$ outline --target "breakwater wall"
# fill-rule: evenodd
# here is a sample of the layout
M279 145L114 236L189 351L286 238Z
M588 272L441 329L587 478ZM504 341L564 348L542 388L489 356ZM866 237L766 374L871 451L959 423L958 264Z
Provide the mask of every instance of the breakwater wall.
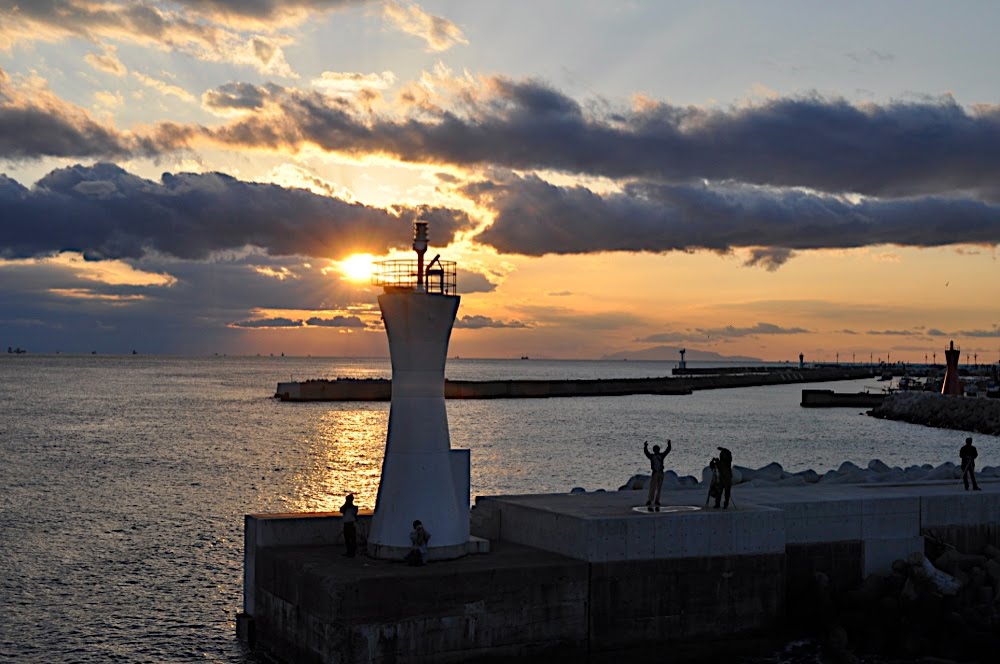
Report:
M933 427L977 432L990 435L1000 436L1000 399L995 399L955 396L948 396L926 392L897 392L887 397L880 405L868 412L872 417L901 421Z
M464 381L445 380L445 399L553 398L558 397L619 396L638 394L684 395L696 390L719 389L797 383L845 380L864 378L870 375L866 368L839 368L805 369L696 376L606 379ZM285 401L387 401L391 399L391 380L379 379L337 379L279 383L275 397Z
M837 393L832 390L823 390L807 389L802 391L800 406L805 407L874 407L880 405L885 398L885 394L875 394L862 392L858 393Z

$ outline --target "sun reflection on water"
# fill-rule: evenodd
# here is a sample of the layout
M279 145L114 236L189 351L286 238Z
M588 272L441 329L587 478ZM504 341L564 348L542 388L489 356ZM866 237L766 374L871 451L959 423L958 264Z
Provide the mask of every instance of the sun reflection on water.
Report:
M297 489L287 504L293 511L333 511L338 510L346 493L355 493L355 504L363 508L374 508L383 458L388 418L388 404L348 405L341 409L333 409L323 415L316 424L316 431L310 438L311 468L305 472L297 474L293 481Z

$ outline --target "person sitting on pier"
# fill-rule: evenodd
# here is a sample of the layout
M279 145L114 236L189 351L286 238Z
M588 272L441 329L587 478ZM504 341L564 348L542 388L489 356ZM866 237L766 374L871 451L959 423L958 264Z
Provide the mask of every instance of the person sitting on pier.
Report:
M411 543L411 550L406 558L407 562L412 566L421 566L426 564L427 548L427 544L432 535L423 527L421 520L415 520L413 523L413 530L410 535Z
M721 489L715 496L715 502L714 507L719 508L723 492L725 500L723 508L728 508L730 502L732 482L732 455L731 451L723 447L717 447L720 452L717 465Z
M975 459L979 456L976 447L972 445L972 437L967 437L964 445L960 450L962 474L965 490L969 490L970 478L973 490L981 490L977 483L974 470L975 466Z
M671 442L668 438L666 451L662 452L657 444L653 446L652 453L648 448L648 441L644 441L644 454L650 460L651 466L651 474L649 490L646 505L649 509L649 511L653 511L653 504L658 508L660 504L660 496L664 475L664 459L671 451Z
M358 512L358 508L354 503L354 494L348 494L345 498L344 504L340 508L340 512L342 516L343 531L346 550L345 556L351 558L355 557L356 553L356 521Z

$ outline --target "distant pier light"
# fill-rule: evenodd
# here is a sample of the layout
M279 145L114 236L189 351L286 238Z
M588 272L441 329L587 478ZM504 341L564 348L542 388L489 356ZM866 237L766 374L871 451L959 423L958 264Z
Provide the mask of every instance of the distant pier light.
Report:
M963 389L962 382L959 376L959 368L960 350L954 347L954 341L951 341L949 349L945 350L946 364L945 376L942 385L941 394L946 395L959 396L963 395Z
M804 369L804 354L800 352L799 357L799 369Z
M679 349L680 359L679 363L678 368L682 369L686 369L686 364L685 357L686 349L682 348L683 349Z

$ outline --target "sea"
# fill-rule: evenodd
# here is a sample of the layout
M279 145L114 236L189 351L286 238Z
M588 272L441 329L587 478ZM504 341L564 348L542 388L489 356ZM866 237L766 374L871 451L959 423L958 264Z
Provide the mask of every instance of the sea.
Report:
M332 510L352 491L362 507L374 506L389 412L389 403L283 403L272 398L277 382L325 377L391 377L389 360L304 357L37 356L0 354L0 658L20 662L254 662L235 637L235 616L242 604L243 516L248 513ZM868 418L859 408L805 409L798 406L802 388L879 391L884 383L869 380L699 391L691 395L452 401L447 402L452 447L471 448L473 495L613 490L647 468L641 445L673 441L667 464L681 475L700 475L719 444L732 449L737 465L758 467L777 460L790 472L811 468L821 473L849 460L862 466L875 458L900 466L955 460L965 435L974 435L983 465L1000 464L1000 438ZM447 377L474 380L501 379L655 377L668 375L675 362L448 359ZM782 652L760 662L806 661Z

